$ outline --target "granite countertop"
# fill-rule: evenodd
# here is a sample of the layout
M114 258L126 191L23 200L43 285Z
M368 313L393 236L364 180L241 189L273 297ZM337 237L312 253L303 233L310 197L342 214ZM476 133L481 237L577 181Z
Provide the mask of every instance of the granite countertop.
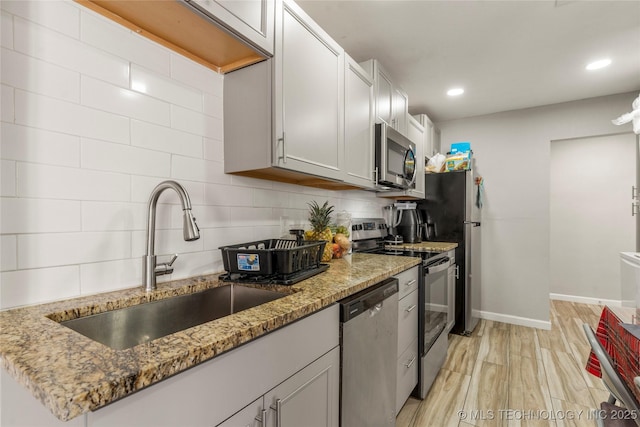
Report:
M457 243L439 242L425 241L427 242L415 243L404 243L396 245L387 245L386 248L392 248L406 250L412 250L418 252L443 252L455 249L458 245Z
M0 312L0 365L23 385L59 419L65 421L87 412L98 409L107 404L207 360L323 308L384 279L420 263L417 257L395 257L367 254L353 254L350 261L346 259L332 260L327 271L291 286L277 286L278 290L291 294L277 300L197 326L124 350L112 349L62 326L58 322L142 303L195 292L227 284L219 281L218 274L158 284L158 290L148 293L139 287Z

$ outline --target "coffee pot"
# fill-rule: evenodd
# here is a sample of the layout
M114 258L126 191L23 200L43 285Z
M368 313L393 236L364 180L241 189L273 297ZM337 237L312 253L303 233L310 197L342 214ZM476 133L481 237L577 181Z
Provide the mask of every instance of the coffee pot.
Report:
M401 235L404 243L421 243L421 224L416 207L416 203L410 202L397 202L384 208L388 210L387 219L390 235Z

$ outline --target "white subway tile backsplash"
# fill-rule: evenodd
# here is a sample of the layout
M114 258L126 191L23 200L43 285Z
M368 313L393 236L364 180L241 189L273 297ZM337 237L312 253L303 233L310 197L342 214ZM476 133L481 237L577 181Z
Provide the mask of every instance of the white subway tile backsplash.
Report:
M7 48L13 48L13 16L3 10L0 13L0 45ZM0 6L2 6L3 2Z
M90 45L132 62L153 70L164 75L170 75L170 51L124 27L95 14L91 11L83 10L81 17L81 40Z
M46 165L19 163L17 169L17 196L22 197L45 198L79 200L110 201L130 201L130 179L128 175Z
M192 157L201 158L203 151L203 137L198 135L177 130L171 128L137 120L131 120L131 144L137 146L153 150L160 151Z
M33 1L15 0L2 0L2 9L7 12L25 19L39 25L64 34L75 39L79 37L80 13L78 7L71 2L63 1L42 1L34 8Z
M97 110L72 103L58 100L18 90L15 95L15 109L16 123L22 125L75 135L122 143L129 143L129 118Z
M235 207L237 208L233 208L233 213L230 217L229 222L229 226L234 227L254 227L259 226L272 225L276 223L276 218L274 218L272 208Z
M170 172L170 168L171 158L170 154L133 147L126 145L116 144L90 139L82 138L82 146L81 165L83 168L131 174L154 176L167 176Z
M77 233L32 234L18 235L18 269L27 269L78 264L131 258L131 232L83 232Z
M137 91L173 104L179 105L189 109L201 112L203 111L203 97L202 93L183 84L164 76L158 74L136 65L132 63L131 68L131 78L130 89Z
M194 241L185 241L183 238L183 231L181 226L179 229L170 229L156 230L155 239L155 254L161 257L157 262L165 262L165 256L169 261L170 255L175 254L202 251L204 246L202 237ZM132 233L132 257L142 257L146 252L146 233L143 231L137 231Z
M267 180L248 177L243 176L239 175L231 175L231 179L232 185L237 186L241 186L254 188L269 189L273 189L274 185L277 182Z
M253 189L246 187L231 187L226 185L206 184L205 187L205 201L207 205L224 206L253 206Z
M289 199L290 195L289 193L279 192L271 190L259 189L254 190L253 207L277 207L275 208L288 207L289 205Z
M223 140L223 124L220 118L213 117L172 104L171 109L171 127L177 129L214 139Z
M171 116L169 104L131 90L109 84L105 82L88 77L81 78L81 90L82 104L100 110L104 110L115 114L163 125L169 125Z
M2 160L0 163L1 168L0 171L0 196L5 197L9 197L16 196L16 162L8 160Z
M3 124L0 130L0 155L5 159L54 165L80 167L80 138L72 135L47 131L33 128L10 124Z
M111 291L130 287L141 286L142 282L142 277L143 263L142 258L132 258L130 259L84 264L80 266L81 295L87 295Z
M93 77L119 85L127 88L129 80L129 62L87 45L78 40L40 26L31 23L15 16L14 21L14 49L20 52L75 71ZM36 2L24 2L32 4Z
M8 271L17 269L17 237L14 235L10 235L0 235L0 271Z
M0 209L0 225L3 233L35 233L58 232L69 232L80 231L81 227L80 214L80 201L39 199L11 198L2 198Z
M80 283L79 266L60 267L6 272L0 274L1 292L2 296L0 304L1 309L12 307L41 303L60 299L76 297L80 295Z
M89 201L83 201L81 210L82 226L82 231L113 231L144 230L146 227L147 211L147 205L142 203L91 202ZM161 222L158 226L162 225Z
M203 160L188 157L176 156L172 156L171 176L178 179L224 184L230 184L231 180L229 175L224 174L223 163Z
M205 93L203 98L204 106L203 112L207 115L218 118L223 119L223 101L222 97Z
M28 56L2 47L0 55L2 56L0 75L3 83L13 87L69 101L79 101L80 92L79 88L80 77L79 73ZM24 73L27 68L30 73Z
M203 138L204 146L204 160L211 160L220 162L224 162L224 145L223 141L209 138Z
M15 106L14 108L15 100L15 92L13 88L5 85L0 85L0 121L7 123L13 123L15 118Z
M176 80L209 94L222 98L223 94L223 76L210 69L203 66L185 57L172 53L171 58L171 77Z
M174 280L214 273L221 272L223 271L221 262L215 263L214 261L215 257L219 251L203 251L199 252L184 253L177 259L180 261L180 265L174 264L174 273L167 277L167 280ZM162 276L158 277L160 282Z
M151 193L154 188L163 181L171 178L166 177L164 178L151 178L139 176L132 176L131 197L131 201L147 203ZM192 205L204 204L204 184L200 182L194 182L182 180L177 181L187 190ZM159 204L180 204L180 200L176 192L170 190L166 190L160 195Z
M193 205L192 212L200 229L211 228L219 228L229 226L230 219L235 212L233 208L220 206L202 205ZM178 228L182 227L182 212L179 205L175 205L173 214L172 215L172 228Z

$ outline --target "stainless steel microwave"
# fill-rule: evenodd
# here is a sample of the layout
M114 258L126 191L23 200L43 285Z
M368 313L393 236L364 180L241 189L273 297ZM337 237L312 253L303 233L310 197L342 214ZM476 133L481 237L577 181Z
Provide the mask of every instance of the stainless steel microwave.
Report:
M415 188L416 170L416 146L406 137L385 123L375 124L375 170L376 186L381 189L390 188L408 189Z

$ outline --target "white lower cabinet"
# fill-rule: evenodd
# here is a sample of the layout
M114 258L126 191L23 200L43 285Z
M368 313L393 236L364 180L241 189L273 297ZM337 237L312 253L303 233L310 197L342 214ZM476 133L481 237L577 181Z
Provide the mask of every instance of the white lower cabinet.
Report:
M419 265L394 276L399 280L398 323L398 337L396 383L396 415L398 414L418 382L418 352L419 298Z
M264 410L264 399L262 396L234 415L217 426L218 427L263 427L262 419L266 416L266 410Z
M340 355L339 348L336 347L330 352L284 382L265 395L265 403L268 407L268 421L267 426L288 427L338 427L339 421L339 383Z
M216 427L297 427L301 426L310 427L338 427L339 414L338 410L339 380L339 348L335 348L282 383ZM266 425L261 422L264 418L268 419Z
M269 407L280 399L282 427L308 425L337 426L339 398L339 313L337 304L325 309L149 387L87 415L87 427L114 426L158 427L183 425L192 427L231 426L261 426L262 409L266 407L268 418L275 420L275 411ZM318 424L310 424L316 417L320 417ZM304 422L297 422L303 414ZM273 427L273 420L266 424Z

